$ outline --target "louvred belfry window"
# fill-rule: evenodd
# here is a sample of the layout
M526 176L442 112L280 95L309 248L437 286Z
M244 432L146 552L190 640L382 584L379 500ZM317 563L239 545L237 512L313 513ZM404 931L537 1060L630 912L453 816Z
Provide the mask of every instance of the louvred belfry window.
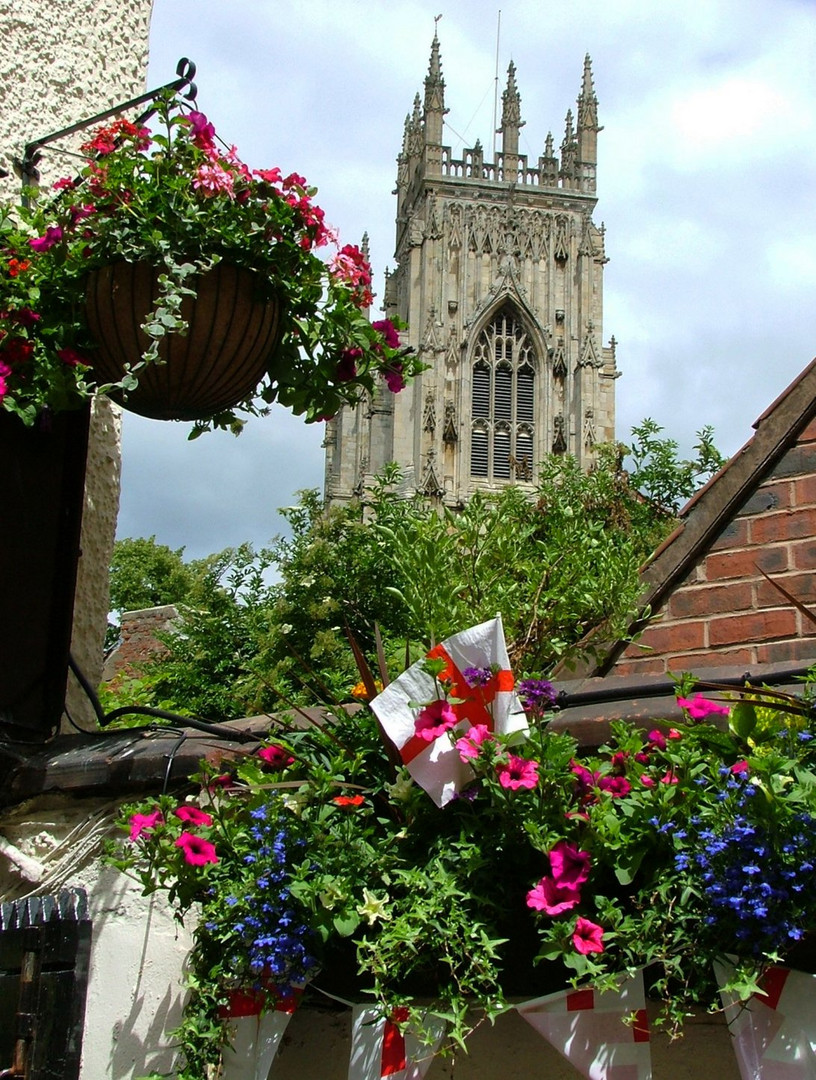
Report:
M535 356L532 344L520 320L511 309L505 307L481 333L474 349L472 372L471 415L471 477L492 480L532 480L535 426Z

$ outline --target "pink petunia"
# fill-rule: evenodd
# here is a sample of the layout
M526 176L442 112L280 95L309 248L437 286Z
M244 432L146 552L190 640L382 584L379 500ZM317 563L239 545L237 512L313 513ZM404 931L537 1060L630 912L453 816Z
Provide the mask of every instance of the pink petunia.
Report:
M35 238L28 241L30 247L37 252L43 252L48 250L61 241L63 237L63 229L58 226L48 226L44 237Z
M498 779L501 786L510 790L517 790L521 788L534 789L538 782L538 762L526 759L510 754L506 764L498 768Z
M736 775L748 773L750 768L748 762L745 760L741 760L734 763L730 768L730 772Z
M203 113L195 111L191 111L185 118L190 125L191 142L203 151L212 147L215 134L215 130L213 125Z
M665 735L658 730L653 730L649 732L647 737L651 748L657 749L661 751L666 750L667 742Z
M149 814L143 814L135 813L130 818L130 830L129 839L134 842L141 837L143 833L150 831L163 822L164 818L161 810L157 809Z
M656 783L653 777L652 777L647 774L642 774L640 780L644 787L651 788L655 787Z
M678 783L678 778L672 770L668 770L661 778L660 783L668 785L673 785Z
M415 735L427 742L432 742L456 725L458 719L451 705L446 700L437 700L424 707L417 716L415 723Z
M399 348L400 342L398 332L391 320L385 319L372 322L372 327L383 335L386 345L390 348Z
M598 786L600 790L605 792L615 798L619 798L624 797L631 792L631 785L628 779L622 776L604 776L598 782Z
M56 351L57 355L61 362L70 367L74 367L87 364L87 358L75 349L71 347L67 347Z
M219 861L214 844L204 838L188 833L182 833L175 842L176 846L182 849L185 860L189 865L202 866L209 863L215 863Z
M481 747L484 743L492 740L492 734L486 724L478 724L471 727L466 734L456 742L456 748L459 752L460 758L465 762L478 757Z
M272 768L282 769L287 767L293 763L295 759L283 746L273 744L258 750L257 755L264 763Z
M335 375L336 380L341 382L353 380L357 374L356 361L362 357L363 353L362 349L358 347L352 347L346 349L342 352L336 368Z
M588 879L590 868L590 857L588 852L578 849L577 846L567 841L559 841L550 851L549 855L552 877L560 887L578 887Z
M601 953L605 951L603 943L603 927L583 917L578 917L572 938L576 951L584 955L591 953Z
M575 907L580 902L580 894L578 889L574 887L560 884L549 877L543 877L536 886L527 893L526 902L528 907L552 916L561 914Z
M213 821L212 816L196 807L184 805L174 809L174 814L182 821L190 825L197 826L211 826Z
M698 720L703 719L710 715L729 715L730 711L729 707L707 699L702 694L698 693L691 699L677 697L677 704L686 711L691 719Z
M393 393L398 393L405 388L406 382L403 373L403 366L401 362L397 362L384 371L384 377L389 390Z
M196 177L193 181L193 187L208 197L213 197L224 193L230 198L234 198L234 175L226 170L217 163L201 164L196 173Z

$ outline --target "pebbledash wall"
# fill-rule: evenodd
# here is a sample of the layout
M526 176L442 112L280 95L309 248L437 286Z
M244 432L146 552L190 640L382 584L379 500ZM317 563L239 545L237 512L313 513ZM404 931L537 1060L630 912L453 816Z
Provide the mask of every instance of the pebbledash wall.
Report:
M152 0L14 0L0 7L0 95L0 198L11 203L19 200L21 184L17 166L26 143L94 115L145 90ZM108 602L107 569L110 563L119 497L121 424L119 411L106 400L95 404L91 432L72 647L74 657L93 683L99 680ZM59 151L77 148L81 134L44 149L39 167L43 188L73 170L76 161ZM69 685L67 704L75 720L88 730L94 726L94 716L76 685Z

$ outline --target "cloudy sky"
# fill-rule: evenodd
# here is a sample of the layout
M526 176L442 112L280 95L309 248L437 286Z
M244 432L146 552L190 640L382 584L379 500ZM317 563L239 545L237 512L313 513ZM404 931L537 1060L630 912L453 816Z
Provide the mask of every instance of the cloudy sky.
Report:
M457 150L479 138L490 149L497 42L501 87L512 58L522 99L522 151L537 160L549 129L560 144L566 109L575 105L585 52L591 54L601 123L596 221L607 226L604 337L618 340L618 436L649 415L688 451L696 429L712 423L721 449L731 454L751 435L751 423L816 353L816 0L698 0L693 6L670 0L505 0L297 0L154 0L149 85L170 81L181 55L197 63L198 105L252 167L277 166L302 173L320 190L319 201L346 243L369 233L376 282L393 261L395 161L406 115L426 73L435 15L442 14L439 29L448 113L445 140ZM293 503L295 490L323 485L322 424L309 427L282 410L250 423L239 439L219 432L188 443L186 426L126 416L119 536L151 535L196 557L248 539L260 546L282 527L276 508Z

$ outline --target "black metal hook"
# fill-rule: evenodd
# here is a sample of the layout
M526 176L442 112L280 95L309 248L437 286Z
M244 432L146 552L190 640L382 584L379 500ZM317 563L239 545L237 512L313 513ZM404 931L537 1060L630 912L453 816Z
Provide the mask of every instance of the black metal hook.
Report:
M90 126L103 121L118 113L148 101L152 102L167 90L177 93L187 101L194 102L197 96L197 86L193 80L196 73L196 65L188 58L182 57L177 64L176 73L179 78L169 83L121 103L117 104L103 112L30 142L25 146L22 160L19 165L24 187L29 186L39 178L35 168L39 160L41 147ZM138 118L139 123L143 122L156 110L154 105Z

